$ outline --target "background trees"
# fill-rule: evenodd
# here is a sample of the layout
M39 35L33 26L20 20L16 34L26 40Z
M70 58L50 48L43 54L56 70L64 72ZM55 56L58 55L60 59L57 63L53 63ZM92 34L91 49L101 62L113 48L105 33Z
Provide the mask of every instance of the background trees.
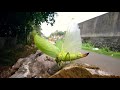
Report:
M39 28L39 25L43 22L47 22L49 24L53 25L55 21L54 18L54 17L56 13L54 12L2 12L0 15L0 37L16 37L17 39L17 43L19 43L26 44L27 42L27 36L29 35L29 31L30 32L34 29L32 28ZM38 29L36 30L40 31Z

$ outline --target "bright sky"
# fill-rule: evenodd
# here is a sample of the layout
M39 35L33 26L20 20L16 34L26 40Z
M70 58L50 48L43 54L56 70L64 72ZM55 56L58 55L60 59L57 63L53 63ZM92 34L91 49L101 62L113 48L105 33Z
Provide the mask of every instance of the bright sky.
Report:
M42 23L41 28L42 26L42 32L45 36L49 36L51 33L57 31L55 30L61 31L65 31L67 28L69 24L73 17L76 21L77 22L79 23L90 19L101 15L106 13L108 12L57 12L58 16L56 17L55 18L55 22L53 26L49 25L45 24L47 23Z

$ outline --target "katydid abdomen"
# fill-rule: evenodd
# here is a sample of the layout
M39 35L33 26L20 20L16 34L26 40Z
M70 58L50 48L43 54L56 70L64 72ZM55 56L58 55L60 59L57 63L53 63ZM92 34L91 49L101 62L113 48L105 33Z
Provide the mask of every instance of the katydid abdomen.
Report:
M83 54L79 53L72 53L66 52L68 53L64 52L60 52L57 57L58 61L71 61L85 57L90 53Z
M43 38L36 34L34 37L34 42L38 49L42 51L44 53L52 57L56 58L56 57L60 51L59 48L52 44L47 40Z

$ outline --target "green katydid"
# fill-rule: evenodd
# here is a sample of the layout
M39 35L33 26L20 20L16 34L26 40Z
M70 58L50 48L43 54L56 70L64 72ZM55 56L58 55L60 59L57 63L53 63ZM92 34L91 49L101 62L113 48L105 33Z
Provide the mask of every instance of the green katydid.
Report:
M81 42L80 31L77 24L76 25L75 23L70 26L72 27L69 27L66 33L65 37L63 41L59 41L55 44L57 45L54 45L47 40L48 39L43 38L40 36L34 31L33 32L34 38L34 42L38 49L39 49L44 53L54 58L55 58L56 61L59 65L61 61L70 61L85 57L90 53L88 53L84 54L80 53L81 47Z

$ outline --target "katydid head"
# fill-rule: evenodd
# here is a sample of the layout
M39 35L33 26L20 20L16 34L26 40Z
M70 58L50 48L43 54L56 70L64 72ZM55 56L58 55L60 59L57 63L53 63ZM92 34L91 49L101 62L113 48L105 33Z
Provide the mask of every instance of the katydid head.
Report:
M79 53L77 56L82 58L88 56L90 54L88 53L84 53L86 54Z
M85 53L84 55L83 53L83 57L85 57L89 55L89 53Z

